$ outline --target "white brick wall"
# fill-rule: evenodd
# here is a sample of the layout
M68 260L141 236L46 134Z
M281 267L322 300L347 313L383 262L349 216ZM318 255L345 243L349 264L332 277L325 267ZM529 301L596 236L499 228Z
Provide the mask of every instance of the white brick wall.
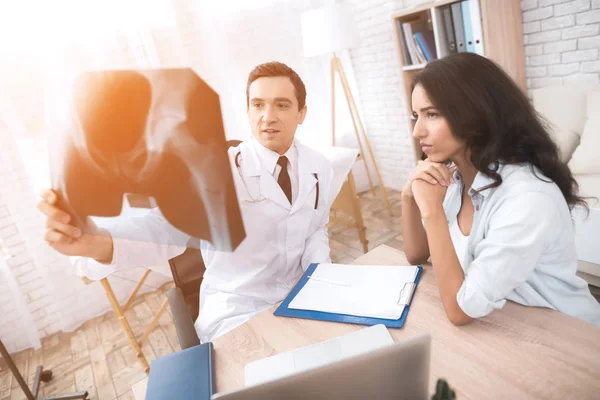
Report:
M533 21L531 22L523 23L523 30L525 34L535 33L540 31L541 30L541 26L540 21Z
M548 7L539 7L523 12L522 20L523 18L523 23L534 21L543 20L548 18L553 15L553 7L552 6Z
M560 53L569 51L573 51L577 49L577 39L572 39L570 40L564 40L552 43L547 43L543 44L543 53L549 54L550 53Z
M580 38L598 35L599 31L598 25L585 25L583 26L578 26L563 30L562 35L562 39Z
M591 1L589 0L576 0L572 1L563 1L556 5L554 11L554 16L559 16L569 14L573 14L578 13L589 10Z
M348 0L352 7L360 32L360 46L351 50L351 57L363 110L365 127L386 187L401 189L407 176L415 163L406 113L399 66L394 41L394 33L390 16L404 8L421 3L424 1L372 0Z
M562 63L569 63L587 61L593 61L598 59L598 49L591 49L587 50L581 50L569 52L562 53Z
M21 219L17 221L15 217L17 211L25 206L30 207L35 213L35 194L27 179L23 179L26 175L22 161L18 158L19 150L12 136L6 127L0 124L0 141L2 145L2 151L0 155L0 188L5 188L0 195L0 237L12 257L7 260L7 264L11 271L30 311L34 316L34 322L41 337L53 333L58 329L57 316L54 311L47 308L50 298L41 275L34 265L31 255L25 245L23 234L40 235L39 229L40 225L34 226L31 232L21 232L17 227L17 223L22 227L32 226L29 219L39 219L40 217L31 213L25 213L25 217L20 213ZM21 317L5 305L7 314L0 317L0 333L10 335L21 322Z
M531 66L549 65L554 64L559 64L561 61L561 53L551 53L537 56L533 56L529 57L529 61L528 65Z
M558 29L553 31L543 31L525 35L524 40L524 44L532 44L552 42L556 41L561 39L561 33Z
M576 0L572 1L560 0L522 0L523 19L534 22L524 22L524 40L525 44L527 86L529 89L553 85L559 85L577 82L598 82L600 78L599 57L598 50L600 46L600 0ZM545 70L539 66L548 66Z
M600 48L600 35L596 35L598 36L588 37L578 39L578 48L582 50L585 49L596 49Z
M564 15L566 16L550 18L543 20L540 24L541 30L546 31L555 29L559 29L575 25L575 15Z

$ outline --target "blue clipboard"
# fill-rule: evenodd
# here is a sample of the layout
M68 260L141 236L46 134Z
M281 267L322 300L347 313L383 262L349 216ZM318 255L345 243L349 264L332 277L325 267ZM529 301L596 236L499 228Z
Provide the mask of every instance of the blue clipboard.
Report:
M314 273L318 265L312 263L296 285L275 311L274 316L301 318L363 325L370 325L382 324L389 328L400 328L404 325L410 306L418 285L423 270L422 266L418 266L418 271L415 280L415 288L410 299L403 312L400 318L396 320L366 317L307 310L292 309L288 308L290 303L300 291L308 281L310 275Z

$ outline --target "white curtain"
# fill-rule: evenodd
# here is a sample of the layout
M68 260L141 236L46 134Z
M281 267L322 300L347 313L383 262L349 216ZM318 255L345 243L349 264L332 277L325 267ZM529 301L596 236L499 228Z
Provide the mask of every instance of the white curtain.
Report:
M309 59L303 58L300 14L304 10L321 6L331 0L259 0L251 2L239 0L207 1L177 0L112 0L92 1L56 0L52 2L21 0L1 7L0 15L0 53L3 59L0 63L0 154L3 162L24 173L23 179L0 178L0 193L13 193L0 200L14 218L18 232L50 299L43 309L47 316L40 319L39 310L31 310L34 301L15 276L15 268L5 262L0 263L0 335L12 351L28 347L38 347L40 336L55 330L71 331L90 318L111 310L99 283L87 286L76 276L69 260L50 249L42 240L44 218L34 209L39 190L50 185L46 142L53 137L52 119L61 112L63 84L78 72L91 69L121 69L190 66L219 93L227 138L246 140L250 134L246 113L245 87L248 74L253 67L261 63L274 60L285 62L299 73L307 87L308 116L298 132L299 140L316 147L328 145L331 139L331 119L329 66L330 58L326 56ZM338 142L357 147L343 91L338 84L336 122ZM123 301L143 271L133 270L111 275L113 288ZM357 100L358 95L348 54L340 54ZM156 288L166 279L152 273L145 290ZM16 321L8 331L2 323L11 314ZM3 247L8 254L15 249L10 244Z

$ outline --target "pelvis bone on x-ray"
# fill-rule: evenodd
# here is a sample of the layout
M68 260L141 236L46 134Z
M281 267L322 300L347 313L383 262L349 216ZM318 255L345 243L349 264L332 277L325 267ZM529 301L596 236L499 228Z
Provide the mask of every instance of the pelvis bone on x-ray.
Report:
M183 244L180 238L189 236L210 241L218 250L234 250L245 235L230 168L218 95L189 68L178 69L100 71L83 73L73 80L69 98L65 100L67 110L49 144L53 187L61 197L62 205L72 216L79 227L88 231L92 229L88 216L115 217L121 214L125 194L141 195L153 200L166 220L179 232L186 235L152 235L123 225L137 226L132 221L121 217L115 219L116 232L135 240L164 240L170 244Z

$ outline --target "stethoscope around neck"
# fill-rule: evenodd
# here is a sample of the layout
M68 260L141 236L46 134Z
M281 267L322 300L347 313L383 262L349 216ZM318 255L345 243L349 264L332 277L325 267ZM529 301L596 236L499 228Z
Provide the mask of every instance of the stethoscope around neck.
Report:
M249 203L255 203L262 202L268 199L264 196L261 197L260 193L258 198L254 198L250 191L246 181L242 173L240 165L241 151L238 151L234 159L235 164L239 174L247 193L250 198ZM312 173L317 181L316 184L316 193L315 200L314 209L317 210L319 198L319 181L317 173Z

